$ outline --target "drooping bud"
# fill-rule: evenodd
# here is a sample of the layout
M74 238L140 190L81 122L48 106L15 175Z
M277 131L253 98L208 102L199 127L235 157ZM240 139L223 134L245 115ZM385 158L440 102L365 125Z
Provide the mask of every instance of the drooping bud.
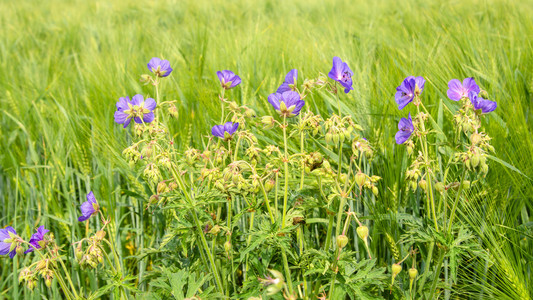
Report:
M376 196L378 195L379 191L376 185L372 185L372 193Z
M274 188L275 184L275 180L273 179L269 179L267 180L266 181L264 187L265 187L265 191L268 192L269 192Z
M418 182L418 186L424 191L427 191L427 184L426 180L423 179Z
M272 129L275 125L275 121L273 117L271 116L263 116L261 119L261 123L263 124L263 128L269 130L267 129Z
M443 193L445 190L445 188L444 183L440 182L437 182L435 185L435 190L439 192L439 193Z
M410 268L408 271L409 275L410 283L409 282L410 292L412 289L412 287L415 280L418 274L418 272L416 268Z
M356 231L358 236L364 241L366 241L367 238L369 233L369 230L367 226L362 225L362 226L357 227Z
M356 174L355 179L355 180L358 186L361 188L363 187L366 181L366 175L360 171Z
M392 281L391 285L395 284L394 283L395 277L402 271L402 267L398 263L394 263L391 267L392 275Z
M341 249L345 247L347 245L348 241L348 237L345 235L339 235L336 240L338 248Z
M157 188L157 193L159 194L166 193L168 191L168 187L165 181L162 181L158 183Z

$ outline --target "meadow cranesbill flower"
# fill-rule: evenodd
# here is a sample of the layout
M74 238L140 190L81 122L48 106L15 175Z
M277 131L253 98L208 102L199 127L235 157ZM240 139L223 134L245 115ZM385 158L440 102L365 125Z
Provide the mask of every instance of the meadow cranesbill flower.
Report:
M292 117L298 115L305 103L305 101L301 100L300 95L296 92L292 91L288 91L281 94L277 93L270 94L268 97L269 102L281 116L288 117Z
M44 235L49 232L49 230L44 228L44 226L40 226L37 230L31 237L31 238L29 242L32 246L28 247L30 248L24 252L25 254L31 252L32 252L36 249L40 249L45 247Z
M154 99L150 98L144 99L142 95L136 94L130 101L129 97L121 97L116 104L117 110L114 115L115 122L119 124L124 124L124 128L128 126L132 119L134 119L136 123L142 124L143 123L151 123L154 119L154 115L153 111L156 107L156 103Z
M216 125L212 127L212 134L217 137L221 138L225 140L229 140L239 127L239 123L227 122L224 124L220 125Z
M12 258L16 255L16 250L18 243L17 241L18 237L16 232L14 228L10 226L7 227L3 229L0 229L0 255L4 255L9 254L9 257Z
M156 57L153 57L149 62L147 65L148 69L157 76L160 77L167 77L173 70L170 66L170 62L166 60L162 60Z
M469 93L469 98L475 110L481 110L482 113L489 113L493 111L497 108L497 103L494 101L484 99L475 92L474 93L473 91Z
M397 91L395 95L395 99L397 103L400 110L402 109L415 99L415 97L419 96L422 92L424 88L425 82L424 78L420 76L419 77L409 76L404 79L404 81L396 89Z
M457 101L461 100L463 98L469 97L469 93L472 92L479 93L480 89L473 78L465 78L462 83L457 79L453 79L449 81L448 86L449 88L447 92L447 96L452 100Z
M397 144L402 144L408 140L412 134L414 130L414 127L410 113L409 114L408 119L404 118L402 118L399 122L398 127L399 131L396 133L395 138Z
M233 72L229 70L224 70L220 71L217 71L217 75L220 81L221 85L224 89L230 89L240 84L241 82L241 78Z
M352 83L353 85L352 79L353 73L346 63L342 61L339 57L333 57L333 64L332 68L328 74L330 78L340 83L344 88L344 93L349 93L349 91L353 90Z
M276 93L280 93L281 94L288 91L294 91L297 79L298 73L297 69L292 69L286 76L284 81L281 86L277 89Z
M99 207L99 206L92 191L86 196L87 200L87 201L83 202L80 208L82 214L83 215L78 218L79 223L87 220L93 215L98 213Z

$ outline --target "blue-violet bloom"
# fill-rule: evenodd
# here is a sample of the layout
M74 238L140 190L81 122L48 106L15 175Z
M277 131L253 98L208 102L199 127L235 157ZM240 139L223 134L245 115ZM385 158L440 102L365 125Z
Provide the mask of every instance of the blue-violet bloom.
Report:
M140 124L145 123L151 123L154 119L154 115L153 111L156 107L156 103L154 99L150 98L144 99L142 95L138 94L133 96L131 100L127 97L121 97L116 104L117 110L114 115L115 122L119 124L124 124L124 129L128 126L132 119L134 119L136 123Z
M473 78L465 78L462 83L457 79L453 79L449 81L448 85L449 89L447 91L447 95L451 100L456 101L469 97L470 92L474 92L478 94L480 93L480 89Z
M414 100L415 96L419 96L422 92L424 88L425 82L424 78L420 76L419 77L409 76L404 79L404 80L396 89L397 91L395 95L395 100L400 110L402 109Z
M165 60L161 60L160 58L154 57L149 61L147 65L148 69L157 76L160 77L167 77L173 70L170 65L169 61Z
M44 226L40 226L37 230L31 237L31 238L29 242L32 246L28 247L30 248L24 252L26 254L32 252L36 249L40 249L45 247L44 235L49 232L49 230L44 228Z
M475 110L480 110L484 114L489 113L493 111L497 108L497 103L494 101L484 99L475 92L474 93L473 91L469 93L469 98Z
M82 214L83 215L78 218L79 223L87 220L93 215L98 213L99 207L99 206L94 195L92 191L86 196L87 200L87 201L83 202L80 208Z
M280 93L281 94L288 91L295 91L295 87L298 75L298 73L297 69L292 69L286 76L284 81L281 86L277 89L276 93Z
M221 84L221 86L225 89L230 89L240 84L241 82L241 78L233 72L229 70L224 70L220 71L217 71L217 75Z
M226 122L225 124L220 125L216 125L212 127L212 135L227 140L231 139L232 135L236 132L239 126L239 123Z
M292 117L297 116L300 112L306 101L301 100L299 93L292 91L288 91L283 93L273 93L268 96L268 101L281 116L288 117Z
M328 74L330 78L340 83L344 88L344 92L347 93L353 89L352 84L353 86L352 78L353 74L352 70L348 67L347 63L343 62L339 57L333 57L333 64L332 68Z
M397 144L402 144L408 140L412 134L414 130L414 126L412 120L410 112L408 118L409 119L403 118L399 121L398 127L399 131L396 133L395 138Z
M14 228L10 226L7 227L3 229L0 229L0 255L4 255L9 254L9 257L12 258L16 255L16 248L18 244L17 240L18 238L17 234Z

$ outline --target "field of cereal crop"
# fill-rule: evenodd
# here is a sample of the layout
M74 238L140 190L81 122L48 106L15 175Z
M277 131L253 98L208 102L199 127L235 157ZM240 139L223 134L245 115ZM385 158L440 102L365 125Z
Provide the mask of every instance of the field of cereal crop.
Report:
M397 1L280 1L188 1L30 1L0 1L0 272L0 299L463 299L532 299L533 119L533 0Z

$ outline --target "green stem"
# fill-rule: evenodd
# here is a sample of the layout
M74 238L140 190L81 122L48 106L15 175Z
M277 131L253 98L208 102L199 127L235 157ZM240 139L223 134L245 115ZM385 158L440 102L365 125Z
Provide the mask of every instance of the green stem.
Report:
M304 185L305 171L305 156L302 157L301 175L300 186L300 190L302 190ZM305 133L302 128L300 135L300 152L303 156L304 150L304 137Z
M282 220L282 229L284 229L286 224L286 216L288 196L289 180L289 175L287 147L287 121L284 115L283 122L283 126L284 148L284 159L283 157L284 165L284 173L285 178L284 195L283 209ZM282 249L282 255L288 288L291 296L293 292L292 280L290 270L288 263L287 256L284 249Z
M286 215L288 196L289 174L288 164L287 143L287 126L286 117L284 117L283 120L283 127L284 149L284 155L283 159L284 165L284 175L285 179L284 194L283 206L282 221L282 229L285 228L286 220Z
M425 165L426 172L427 190L426 194L428 203L430 203L435 229L439 231L436 214L435 207L432 185L432 179L430 175L429 160L428 148L427 143L427 139L425 136L425 127L424 122L420 116L420 105L417 105L417 110L419 118L422 134L423 132L424 136L420 136L421 141L423 150Z
M422 294L422 290L425 285L425 282L427 278L431 264L432 257L434 249L435 243L436 242L431 242L429 246L428 254L427 259L425 263L424 276L421 276L421 281L419 287L419 294Z
M53 270L53 272L56 278L57 278L60 285L63 290L65 295L67 298L68 299L72 299L72 297L69 292L67 288L65 283L59 273L55 270ZM78 299L78 297L77 297L73 299Z
M225 104L223 100L222 99L224 99L225 89L223 88L221 93L221 109L221 124L224 124L225 116Z
M453 219L455 218L455 214L460 197L460 196L462 192L464 180L466 176L466 168L463 172L459 188L450 214L450 218L448 224L446 232L449 234L451 230L452 226Z

